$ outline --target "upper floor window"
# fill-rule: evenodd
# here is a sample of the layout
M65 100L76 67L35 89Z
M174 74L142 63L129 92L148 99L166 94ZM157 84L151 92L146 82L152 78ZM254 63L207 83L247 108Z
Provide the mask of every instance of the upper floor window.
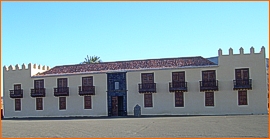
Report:
M93 86L93 77L91 76L89 77L82 77L82 86Z
M40 80L34 80L34 87L35 89L39 89L44 88L44 80L42 79Z
M183 71L181 72L172 72L172 82L185 82L185 72Z
M63 87L67 87L67 82L68 84L67 79L68 78L61 78L57 79L57 87L59 88Z
M249 68L244 68L242 69L235 69L235 79L238 80L244 80L249 79Z
M14 90L21 90L21 84L15 84L14 86Z
M142 83L154 83L154 73L142 73L141 75L142 79L141 77Z
M206 71L202 71L202 81L212 81L216 80L216 74L215 70L208 70Z

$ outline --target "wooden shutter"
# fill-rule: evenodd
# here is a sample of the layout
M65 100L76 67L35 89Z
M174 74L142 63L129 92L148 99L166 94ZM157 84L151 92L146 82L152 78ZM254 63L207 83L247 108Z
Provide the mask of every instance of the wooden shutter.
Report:
M141 75L142 79L142 83L154 83L154 73L142 73Z
M14 90L21 90L21 84L15 84L14 86Z
M145 94L144 95L144 106L147 107L153 107L152 102L152 93L147 93Z
M183 92L175 92L175 107L184 107L184 101Z
M93 77L92 76L90 77L83 77L82 80L82 86L93 86Z
M61 110L65 110L66 108L66 97L59 97L59 109Z
M67 78L59 78L58 81L58 87L67 87Z
M91 96L84 96L84 109L91 109Z
M205 106L214 106L214 92L205 92Z
M41 98L36 98L36 110L43 110L43 99Z
M15 111L21 111L21 99L15 99Z
M44 88L44 80L43 79L41 80L35 80L34 83L34 87L35 89Z
M172 79L173 83L175 81L179 81L177 82L181 81L179 82L185 82L185 72L184 71L182 72L173 72L172 75Z
M235 69L235 79L238 80L249 79L249 69L247 68L245 69Z
M241 105L247 105L247 91L245 90L241 90L243 91L238 91L238 104Z

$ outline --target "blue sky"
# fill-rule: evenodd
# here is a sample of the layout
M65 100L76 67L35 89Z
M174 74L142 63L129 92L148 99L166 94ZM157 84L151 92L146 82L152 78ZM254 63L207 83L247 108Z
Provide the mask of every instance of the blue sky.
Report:
M2 65L10 65L34 63L49 66L77 64L84 61L85 56L99 55L103 62L143 59L197 56L210 57L217 56L219 47L222 49L224 54L228 54L228 50L230 47L234 49L234 53L239 53L239 48L242 46L247 54L251 46L255 47L255 52L259 52L262 46L265 46L268 58L269 44L268 40L269 36L268 2L2 2Z

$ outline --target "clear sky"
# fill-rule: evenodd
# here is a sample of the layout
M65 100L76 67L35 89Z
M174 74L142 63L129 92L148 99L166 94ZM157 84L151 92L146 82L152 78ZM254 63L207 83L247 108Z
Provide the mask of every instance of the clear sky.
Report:
M2 2L2 65L10 65L34 63L49 66L77 64L84 61L84 57L95 55L100 57L103 62L143 59L197 56L202 56L206 58L218 55L218 49L221 48L224 54L228 54L228 50L230 47L234 49L234 53L239 53L239 48L243 46L245 53L248 53L251 46L255 47L255 52L259 52L262 46L265 46L268 58L269 39L269 27L268 2Z

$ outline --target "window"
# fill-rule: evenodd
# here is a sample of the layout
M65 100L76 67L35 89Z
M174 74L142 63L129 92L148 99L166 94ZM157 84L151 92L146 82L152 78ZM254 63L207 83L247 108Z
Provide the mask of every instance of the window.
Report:
M34 92L32 93L39 94L45 97L44 81L43 79L42 79L40 80L34 80L34 91L33 89Z
M238 105L247 105L247 91L245 90L241 91L238 91Z
M183 71L181 72L172 72L172 86L175 87L185 87L185 72Z
M66 108L66 97L59 97L59 109L61 110L65 110Z
M34 87L35 89L39 89L44 88L44 80L43 79L41 80L35 80L34 83Z
M154 83L154 73L141 73L141 78L142 76L141 80L142 78L142 83Z
M57 81L58 88L65 87L67 87L67 78L59 78Z
M142 89L151 89L155 88L154 83L154 73L141 73L142 87Z
M115 90L118 90L119 88L119 82L115 82Z
M205 81L211 81L216 80L216 75L215 70L210 70L206 71L202 71L202 80Z
M184 93L182 92L175 92L175 107L184 107L184 95L183 97Z
M205 92L205 106L214 106L214 92Z
M238 80L244 80L249 79L249 69L248 68L245 68L241 69L235 69L235 79Z
M59 78L58 80L57 78L57 83L58 93L64 93L68 92L67 84L68 82L67 83L67 78Z
M21 111L21 99L15 99L15 111Z
M93 77L91 76L89 77L82 77L82 86L93 86Z
M43 99L41 98L36 98L36 110L43 110Z
M91 109L91 96L84 96L84 109Z
M146 93L148 94L144 94L144 107L153 107L152 102L152 93Z
M181 72L172 72L172 81L178 81L185 82L185 72L183 71Z
M14 87L14 94L16 94L17 95L22 93L21 90L21 84L15 84Z
M15 84L14 87L14 91L17 90L21 90L21 84Z

